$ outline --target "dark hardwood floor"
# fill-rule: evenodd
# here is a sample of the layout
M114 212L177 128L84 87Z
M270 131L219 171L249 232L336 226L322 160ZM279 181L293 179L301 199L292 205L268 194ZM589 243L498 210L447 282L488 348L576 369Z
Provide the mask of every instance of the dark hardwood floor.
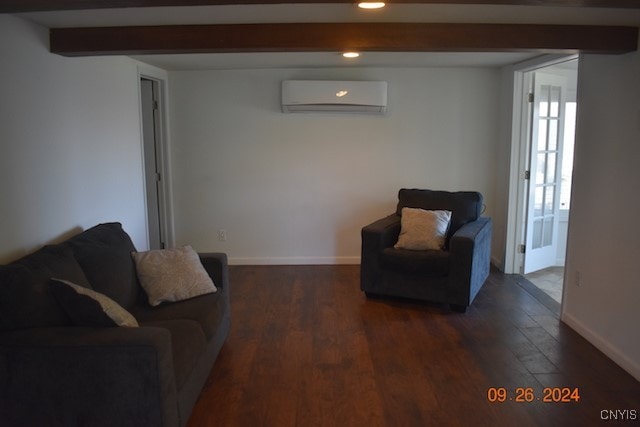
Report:
M369 301L359 289L359 266L231 266L232 329L189 420L188 427L217 426L584 426L616 424L633 425L640 421L640 383L562 322L511 277L494 271L465 315L449 311L446 306L377 299ZM559 397L553 387L578 389L579 401L543 403L545 386ZM506 388L507 394L505 403L488 401L488 388ZM608 410L627 410L627 421L604 421L601 416L612 417ZM515 402L518 387L522 398L533 398L533 402Z

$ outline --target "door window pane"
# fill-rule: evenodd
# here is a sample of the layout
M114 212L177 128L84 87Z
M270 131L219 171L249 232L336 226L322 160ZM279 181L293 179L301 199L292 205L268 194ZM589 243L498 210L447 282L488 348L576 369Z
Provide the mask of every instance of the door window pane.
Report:
M553 186L547 186L546 188L545 186L544 205L544 211L545 215L550 214L548 215L553 215L555 194L555 187Z
M538 151L545 151L547 148L547 141L548 131L547 133L548 119L539 119L538 134L538 142L537 146Z
M553 227L553 218L545 218L544 220L542 246L548 246L552 245Z
M569 102L565 104L565 115L564 132L563 149L562 164L561 179L560 202L560 209L570 209L570 201L573 161L573 154L575 138L576 104L575 102Z
M538 217L542 215L543 204L544 194L544 187L542 186L538 186L535 188L534 203L534 217Z
M558 133L559 119L550 119L548 125L549 129L548 136L548 150L552 151L557 150L558 144L558 137L559 137Z
M539 116L542 117L547 117L549 113L549 96L550 86L548 85L542 85L541 88L541 93L540 95L541 97L539 105Z
M560 114L560 96L561 88L558 86L550 86L550 103L549 116L551 117L558 118Z
M556 160L557 157L555 153L548 153L546 156L546 183L552 184L555 182Z
M536 179L535 184L539 185L545 183L546 156L546 154L544 153L539 153L537 156L536 174L535 179Z
M534 250L535 249L540 248L542 245L542 227L543 221L544 220L540 219L534 221L533 224L532 245Z

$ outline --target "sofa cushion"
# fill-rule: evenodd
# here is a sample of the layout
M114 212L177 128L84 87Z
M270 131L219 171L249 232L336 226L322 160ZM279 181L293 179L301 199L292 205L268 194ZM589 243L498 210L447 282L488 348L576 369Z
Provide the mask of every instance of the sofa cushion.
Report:
M48 245L33 253L15 262L17 264L23 265L35 271L39 271L46 272L51 277L55 277L71 281L86 288L91 287L86 275L74 256L73 251L67 245L62 244L58 245Z
M186 382L197 363L198 359L204 355L206 343L204 334L198 323L192 320L178 319L173 320L168 320L141 322L141 326L145 327L149 326L167 329L171 335L171 342L176 384L179 393Z
M22 265L16 264L0 266L0 330L4 331L42 327L68 326L72 324L65 312L59 307L49 289L48 284L50 278L49 274L33 271Z
M447 243L450 238L462 225L475 220L480 217L483 207L483 197L481 193L464 191L458 192L439 191L418 189L400 189L398 196L397 215L401 215L402 207L408 207L419 208L427 210L448 210L452 212L451 224L447 236Z
M444 277L449 274L450 266L450 253L446 251L436 250L430 250L418 251L402 249L385 248L380 255L380 261L383 266L389 269L400 273L415 274L419 274L425 278L432 277Z
M86 276L74 257L71 249L63 245L49 245L11 264L0 266L0 330L11 330L44 327L69 326L72 322L55 300L49 289L49 279L54 276L73 281L85 287L89 286Z
M51 279L50 283L51 291L57 301L77 326L100 327L107 327L120 326L137 327L138 323L134 317L117 303L108 297L100 293L65 280Z
M123 307L127 309L136 302L139 290L134 263L130 254L136 250L129 236L122 228L121 223L104 223L91 228L70 239L67 243L72 249L75 257L82 268L92 288L97 291L108 296Z
M393 246L397 249L420 250L439 250L443 249L447 232L450 224L451 212L439 210L426 210L418 208L410 208L406 207L402 209L401 225L401 229L397 243Z
M137 275L141 285L148 296L148 301L151 306L156 306L164 302L172 302L181 301L208 293L216 292L216 288L211 278L203 266L198 255L190 245L180 248L161 250L152 250L144 252L137 252L132 254L136 267Z
M180 302L160 305L156 307L141 304L131 308L131 312L140 323L165 320L174 319L187 319L197 321L204 332L207 340L211 339L215 334L219 327L225 312L225 300L223 292L218 292L204 295Z

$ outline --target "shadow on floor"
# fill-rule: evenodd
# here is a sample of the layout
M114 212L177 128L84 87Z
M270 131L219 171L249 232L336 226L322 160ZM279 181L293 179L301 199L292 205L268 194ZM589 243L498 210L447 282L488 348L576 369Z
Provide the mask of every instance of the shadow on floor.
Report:
M551 267L551 268L532 273L525 275L516 274L512 275L515 282L535 298L543 305L559 317L560 315L563 281L563 267Z
M560 266L561 267L551 267L524 275L524 277L550 296L560 304L562 300L562 295L564 275L564 267Z

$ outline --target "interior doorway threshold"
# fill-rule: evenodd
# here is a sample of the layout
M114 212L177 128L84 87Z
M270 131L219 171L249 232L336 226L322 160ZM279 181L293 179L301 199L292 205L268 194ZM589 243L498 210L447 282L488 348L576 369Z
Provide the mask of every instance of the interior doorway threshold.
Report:
M557 316L560 317L561 311L561 304L554 299L535 285L530 281L523 276L519 274L510 275L516 283L548 309L552 312Z

